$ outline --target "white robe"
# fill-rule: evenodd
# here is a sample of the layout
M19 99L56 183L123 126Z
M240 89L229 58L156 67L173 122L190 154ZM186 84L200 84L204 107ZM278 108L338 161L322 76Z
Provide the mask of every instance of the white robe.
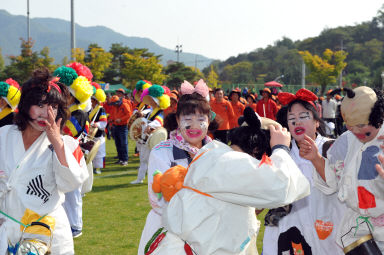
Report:
M377 172L374 165L379 162L377 158L379 154L383 155L381 147L382 141L377 139L380 136L384 135L384 124L380 129L376 137L369 142L363 144L349 131L342 134L335 142L328 152L328 159L325 159L325 167L326 183L317 173L314 177L315 185L326 194L337 193L339 200L345 204L348 208L343 216L339 229L337 231L336 241L341 245L341 236L347 233L351 228L357 226L356 221L359 216L368 217L373 227L372 233L375 240L381 247L381 251L384 252L384 180ZM355 236L355 229L348 235L342 238L345 246L346 246L357 240L361 237L370 233L367 224L361 224ZM359 219L359 223L363 222Z
M275 149L271 156L272 163L263 163L245 153L233 151L229 146L217 141L213 141L202 148L195 157L204 153L201 157L191 164L184 180L184 186L189 186L214 197L209 197L186 188L182 189L174 195L169 203L163 210L162 218L164 226L168 233L153 254L161 255L178 254L185 254L183 247L184 241L188 242L194 252L200 255L224 255L245 254L252 238L257 234L259 227L255 214L254 208L268 208L282 206L309 195L310 188L309 184L289 155L284 149Z
M75 157L73 152L80 150L77 142L72 137L66 136L62 136L64 143L64 147L66 160L69 166L68 168L61 165L44 131L26 152L25 150L22 135L15 125L11 125L0 128L0 209L5 213L20 221L24 213L27 208L37 213L42 216L46 214L55 218L56 224L53 234L52 254L74 254L73 242L69 224L65 213L62 204L65 198L64 193L71 191L79 187L88 176L84 157ZM6 217L5 223L0 226L0 254L5 254L7 247L7 239L13 244L18 242L21 235L20 225Z
M278 221L278 226L266 226L265 229L263 243L263 255L270 255L283 254L288 251L287 247L283 247L278 254L278 244L279 236L288 233L293 240L299 237L296 235L292 236L292 232L286 232L292 228L297 228L305 240L311 248L312 254L328 254L329 250L332 250L332 254L344 254L340 246L336 245L336 235L337 229L345 212L346 208L338 199L336 195L327 195L318 190L313 183L313 175L316 171L312 163L309 161L300 157L298 148L294 140L292 143L292 148L290 154L292 158L311 184L311 194L303 199L294 202L290 213ZM315 142L321 153L324 142L329 139L318 135Z
M148 178L148 197L152 208L147 217L145 225L142 233L138 251L138 255L143 255L145 246L152 236L157 230L163 226L161 218L162 212L163 207L165 206L166 202L163 198L159 199L156 193L154 193L152 189L153 177L153 173L157 170L163 173L171 167L175 165L180 165L186 167L188 166L188 158L184 155L185 151L174 147L169 140L162 142L153 148L149 157Z

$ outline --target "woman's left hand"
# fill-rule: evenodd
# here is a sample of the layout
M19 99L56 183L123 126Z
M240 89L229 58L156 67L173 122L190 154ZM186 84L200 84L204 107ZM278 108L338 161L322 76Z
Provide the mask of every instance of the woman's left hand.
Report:
M48 106L48 119L46 122L46 127L45 131L49 140L55 148L58 144L59 146L63 144L63 142L61 138L60 129L62 118L58 119L56 123L55 120L55 115L52 106Z

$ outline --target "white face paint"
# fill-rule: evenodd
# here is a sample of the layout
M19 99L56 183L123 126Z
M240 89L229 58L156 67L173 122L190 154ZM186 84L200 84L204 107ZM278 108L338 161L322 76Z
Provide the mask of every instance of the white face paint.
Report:
M32 105L29 110L29 115L32 120L29 123L33 128L39 131L45 131L48 120L48 104L44 104L40 103L39 105ZM58 111L56 106L52 106L54 115L55 119L57 115L57 111Z
M201 147L202 145L202 141L207 134L209 124L208 117L209 116L202 114L198 113L194 113L196 114L180 115L178 122L179 128L184 139L184 140L192 145L197 147Z

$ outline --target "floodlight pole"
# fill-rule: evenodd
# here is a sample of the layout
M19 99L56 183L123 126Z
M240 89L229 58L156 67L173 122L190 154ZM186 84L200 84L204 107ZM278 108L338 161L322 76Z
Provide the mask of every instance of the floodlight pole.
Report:
M70 55L72 60L75 61L73 53L73 51L76 47L75 42L75 29L74 12L74 0L71 0L71 53Z
M27 41L29 41L30 37L30 19L29 4L29 0L27 0Z
M178 45L180 44L176 45L176 50L175 51L177 54L177 62L179 62L179 56L182 51L182 45Z

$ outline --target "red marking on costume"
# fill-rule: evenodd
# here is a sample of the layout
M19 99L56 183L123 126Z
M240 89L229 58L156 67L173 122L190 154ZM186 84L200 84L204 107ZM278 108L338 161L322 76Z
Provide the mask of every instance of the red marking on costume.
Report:
M358 186L358 192L359 208L362 209L376 208L375 196L370 192L362 186Z
M321 220L316 220L315 224L315 228L318 236L320 240L324 240L332 233L333 227L333 223L328 221L329 222L325 222Z
M147 253L145 253L145 255L149 255L153 253L158 246L160 242L164 239L165 235L165 233L163 233L159 235L154 241L151 245Z
M63 131L63 133L72 137L73 137L73 135L70 129L66 126L64 126Z
M80 164L80 161L83 156L83 152L81 150L80 146L77 146L77 147L73 153L73 155L79 164Z
M184 248L186 255L193 255L192 249L191 248L188 243L185 242L184 247Z
M272 166L273 162L272 164L272 160L267 156L269 155L263 154L262 159L260 162L258 167L259 167L263 164L266 164Z

